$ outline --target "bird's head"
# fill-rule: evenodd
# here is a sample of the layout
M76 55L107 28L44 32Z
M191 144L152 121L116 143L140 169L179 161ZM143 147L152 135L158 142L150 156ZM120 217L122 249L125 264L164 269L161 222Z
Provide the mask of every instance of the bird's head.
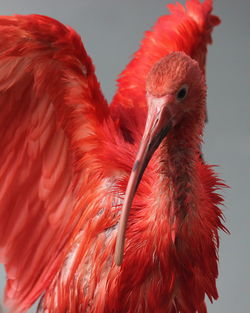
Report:
M170 123L173 127L180 122L183 116L188 112L194 111L194 114L201 113L197 110L204 110L204 96L205 86L203 76L197 62L182 52L173 52L165 57L155 64L148 75L146 88L148 108L148 120L152 119L156 120L160 117L165 120L165 126Z
M201 71L197 62L182 52L173 52L165 57L155 64L149 73L146 83L146 95L148 107L148 114L145 129L130 177L128 183L123 206L119 227L115 256L115 260L118 265L122 262L125 233L126 226L130 208L136 191L145 170L153 154L170 130L181 124L185 118L192 118L192 120L199 120L204 117L205 107L205 82Z

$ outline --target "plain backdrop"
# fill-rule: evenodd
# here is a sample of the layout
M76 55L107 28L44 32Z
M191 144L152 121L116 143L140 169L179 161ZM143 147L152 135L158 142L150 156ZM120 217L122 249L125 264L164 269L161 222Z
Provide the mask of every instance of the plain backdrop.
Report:
M217 170L231 189L224 192L225 200L224 212L226 219L226 225L231 232L231 236L220 234L221 239L218 287L220 298L213 304L208 304L208 312L213 313L245 313L250 312L250 212L249 206L250 200L250 144L249 140L250 122L250 66L249 62L250 48L250 0L214 0L214 12L222 18L222 24L216 28L213 35L214 43L209 49L207 66L208 104L209 123L206 127L204 142L204 149L205 159L211 164L220 164ZM115 89L115 79L128 62L131 55L137 48L145 30L149 29L158 17L166 13L165 4L171 1L153 0L62 0L58 1L44 0L12 0L6 1L0 0L0 14L7 15L17 13L22 14L37 13L51 16L71 26L79 32L83 39L85 47L95 63L98 77L100 81L105 95L110 101ZM2 296L4 285L4 272L1 267L0 291Z

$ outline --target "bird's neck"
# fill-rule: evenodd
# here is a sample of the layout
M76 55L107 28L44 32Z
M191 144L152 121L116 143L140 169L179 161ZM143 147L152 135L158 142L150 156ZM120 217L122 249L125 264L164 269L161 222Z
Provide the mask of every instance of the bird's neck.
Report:
M158 171L158 186L162 199L162 203L165 203L165 208L162 210L167 210L167 214L170 220L182 220L196 204L197 198L197 193L200 187L199 184L200 184L197 171L197 162L200 156L201 132L203 121L193 121L189 119L185 120L177 127L173 128L171 132L163 143L157 157Z

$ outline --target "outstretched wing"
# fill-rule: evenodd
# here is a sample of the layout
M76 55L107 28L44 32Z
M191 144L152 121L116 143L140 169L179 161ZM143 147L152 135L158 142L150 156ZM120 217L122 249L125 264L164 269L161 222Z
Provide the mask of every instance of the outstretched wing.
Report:
M96 130L108 113L108 107L103 97L96 79L93 65L84 48L78 35L71 29L50 18L37 15L26 16L0 17L0 165L0 260L5 266L8 278L5 295L7 303L19 311L27 309L39 296L48 285L60 266L59 256L78 218L76 208L79 197L79 183L84 179L84 155L99 147L95 134Z
M182 51L198 61L203 72L205 73L205 65L206 61L207 45L212 42L211 35L214 26L220 23L219 18L211 14L212 8L212 0L206 0L202 3L198 0L190 0L186 2L186 8L179 3L167 5L171 14L160 17L157 21L152 30L146 32L140 48L134 55L134 57L121 74L118 80L118 89L112 101L111 106L113 114L120 116L120 126L124 133L126 139L132 142L134 136L133 129L137 130L141 128L141 124L144 124L145 116L143 113L146 107L145 88L145 78L155 62L159 61L163 57L168 54L175 51ZM126 114L129 110L133 110L135 114ZM127 116L131 117L128 120Z

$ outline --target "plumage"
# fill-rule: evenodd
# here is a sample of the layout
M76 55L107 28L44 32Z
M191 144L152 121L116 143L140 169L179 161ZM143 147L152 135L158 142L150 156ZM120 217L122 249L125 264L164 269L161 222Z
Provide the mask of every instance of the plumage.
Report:
M200 159L200 146L205 115L205 84L204 79L207 44L211 43L211 30L220 20L211 14L212 1L189 0L185 7L178 3L169 7L171 14L162 16L145 36L139 49L118 80L118 89L109 107L100 89L92 62L78 36L72 29L50 18L39 15L0 17L0 132L1 136L0 149L0 261L4 263L8 278L5 295L6 303L16 312L24 312L42 295L39 308L42 312L99 313L187 313L206 313L205 294L211 301L218 297L216 286L219 241L218 229L226 230L222 223L223 216L219 206L223 200L217 191L225 186L209 166ZM175 113L168 136L164 139L148 164L134 197L126 229L124 259L120 267L114 263L114 254L120 213L126 189L144 128L151 101L157 103L166 92L171 95L168 100ZM184 76L189 87L184 109L178 110L173 106L175 93Z

